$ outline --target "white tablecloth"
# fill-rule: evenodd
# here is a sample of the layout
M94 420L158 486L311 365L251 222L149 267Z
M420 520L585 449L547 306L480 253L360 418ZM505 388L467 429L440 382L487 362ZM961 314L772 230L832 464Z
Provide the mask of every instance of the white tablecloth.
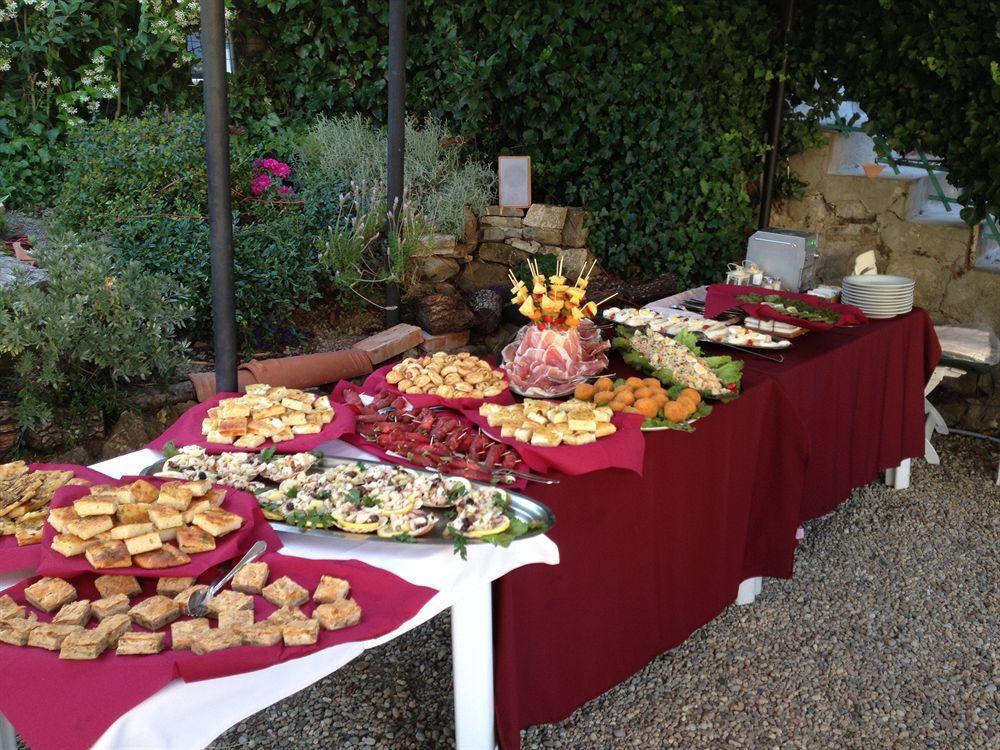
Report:
M505 549L483 544L469 545L467 562L454 555L450 546L392 544L362 540L325 539L296 533L282 533L285 554L311 558L357 559L392 572L413 583L432 587L438 590L417 615L397 629L377 639L340 645L261 670L192 684L176 680L120 718L95 745L94 749L182 749L203 747L234 724L334 672L367 649L389 641L414 628L512 570L533 563L558 564L558 551L554 543L544 535L520 541ZM96 464L92 468L114 477L137 473L160 458L159 453L143 450ZM327 455L371 458L340 440L320 446ZM0 590L24 578L30 571L0 575Z

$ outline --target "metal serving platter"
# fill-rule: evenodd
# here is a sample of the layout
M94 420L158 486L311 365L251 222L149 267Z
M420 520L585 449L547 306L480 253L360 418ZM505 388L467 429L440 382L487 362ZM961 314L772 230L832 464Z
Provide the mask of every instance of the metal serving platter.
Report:
M526 523L535 525L524 535L517 537L515 541L547 533L555 525L555 515L547 506L520 493L480 482L470 481L472 487L502 489L508 493L511 508L517 518ZM376 533L364 534L351 533L337 528L307 528L276 521L268 521L276 531L319 537L340 538L404 544L392 538L379 537ZM390 466L425 475L437 475L437 472L368 459L354 459L330 456L320 459L307 473L317 473L322 470L345 464L379 465ZM422 536L412 538L411 543L421 545L453 545L453 537L445 534L446 519L440 518L431 531ZM161 459L143 470L142 475L154 475L162 469L167 459ZM468 543L486 543L479 539L467 538ZM426 509L438 515L445 509ZM269 487L275 487L275 483L267 483Z

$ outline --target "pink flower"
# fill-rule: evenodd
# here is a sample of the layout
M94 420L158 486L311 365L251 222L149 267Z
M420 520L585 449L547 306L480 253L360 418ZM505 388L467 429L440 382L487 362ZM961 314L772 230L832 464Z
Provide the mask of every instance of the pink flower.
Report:
M287 163L281 162L276 162L274 166L271 168L271 172L276 176L283 179L288 177L290 174L290 167Z
M278 188L279 195L283 197L290 196L294 196L295 192L292 187L283 185Z
M266 174L260 174L251 181L251 192L254 196L258 196L266 190L271 185L272 181L270 176Z

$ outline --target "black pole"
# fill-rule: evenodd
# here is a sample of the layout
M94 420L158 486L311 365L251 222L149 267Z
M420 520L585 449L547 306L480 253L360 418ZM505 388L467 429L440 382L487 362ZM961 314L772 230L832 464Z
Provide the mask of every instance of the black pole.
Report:
M387 95L388 103L387 121L388 139L387 168L387 191L388 209L397 219L401 213L403 201L405 133L405 72L406 50L406 0L389 0L389 38ZM384 320L387 327L398 324L400 320L400 293L398 284L394 281L388 281L385 287L386 310ZM387 241L386 267L391 270Z
M772 86L772 106L769 139L769 148L765 160L761 196L761 202L758 227L762 229L769 225L774 188L774 183L777 167L779 142L782 122L785 93L785 79L788 63L788 39L790 32L793 10L794 0L786 0L784 8L782 32L781 36L782 56L780 71Z
M234 269L230 181L230 162L226 68L226 32L223 0L201 0L201 41L204 98L211 266L213 334L217 391L236 391L238 387L237 374L237 336L235 312Z

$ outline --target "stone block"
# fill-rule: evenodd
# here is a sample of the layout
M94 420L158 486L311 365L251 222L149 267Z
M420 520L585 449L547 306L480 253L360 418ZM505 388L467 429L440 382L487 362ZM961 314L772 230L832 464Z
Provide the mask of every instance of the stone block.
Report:
M545 228L525 226L522 233L524 239L536 241L544 245L559 245L562 241L562 229Z
M467 293L486 288L509 285L508 274L509 267L502 264L474 260L464 267L456 282L460 290Z
M116 422L102 447L102 458L109 459L140 449L155 435L148 434L145 423L141 415L133 411L124 411Z
M479 256L480 260L496 263L500 263L510 267L516 266L527 258L527 253L514 248L511 244L490 242L484 242L479 247Z
M499 227L513 229L520 229L523 225L523 219L518 217L490 216L484 216L480 221L480 225L484 227Z
M486 215L491 216L514 217L525 217L524 208L512 207L495 205L486 207Z
M401 323L367 338L355 344L353 348L366 352L374 365L378 364L421 344L423 340L423 331L417 326Z
M464 214L463 235L462 240L467 244L475 244L478 240L478 236L479 224L478 219L475 213L470 207L466 206L464 210Z
M508 244L512 247L523 252L532 254L541 250L542 246L539 242L516 238L514 239L508 240Z
M567 214L567 208L563 206L556 206L544 204L532 204L524 218L524 226L529 227L558 230L560 235L566 222Z
M430 256L423 260L420 265L421 277L425 280L431 282L440 282L448 280L458 274L460 270L460 265L456 259L440 256Z
M566 247L582 247L586 246L589 232L585 224L586 214L582 208L567 208L566 219L562 232L562 239L561 244Z
M494 227L488 226L483 228L481 235L481 242L502 242L507 236L507 229L500 227Z
M451 351L466 346L469 342L470 334L468 330L464 330L434 335L424 332L421 348L427 353L431 354L440 351Z
M458 248L458 240L455 235L441 234L420 236L417 240L417 246L412 253L414 257L424 257L432 255L452 256L465 254L464 249L460 252Z

